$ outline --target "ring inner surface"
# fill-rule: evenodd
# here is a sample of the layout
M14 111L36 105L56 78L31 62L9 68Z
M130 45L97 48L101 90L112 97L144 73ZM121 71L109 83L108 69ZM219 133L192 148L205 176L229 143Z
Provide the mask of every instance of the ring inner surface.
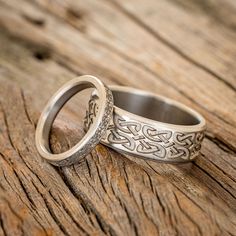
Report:
M178 125L195 125L200 124L200 120L189 112L188 112L181 108L173 104L168 103L162 100L157 97L151 96L132 93L127 92L123 91L116 91L112 90L114 101L114 105L122 109L140 116L157 121L165 123L173 124Z
M50 146L49 143L49 139L51 131L52 126L58 114L65 104L68 103L73 96L79 93L79 92L89 88L94 88L96 87L92 84L88 82L80 84L79 84L69 89L64 93L63 93L61 97L57 100L56 101L51 109L50 113L48 113L45 122L43 129L43 135L44 145L49 152L51 152Z

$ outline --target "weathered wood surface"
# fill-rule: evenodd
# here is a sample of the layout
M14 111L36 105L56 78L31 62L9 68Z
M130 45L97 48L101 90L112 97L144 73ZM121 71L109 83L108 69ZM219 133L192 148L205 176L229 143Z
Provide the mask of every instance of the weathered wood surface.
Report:
M236 5L234 0L197 1L173 0L166 1L162 0L120 0L53 1L45 0L0 0L0 172L0 235L236 235L236 66ZM48 99L63 83L80 74L92 74L99 77L107 84L121 84L149 90L178 100L196 109L204 115L208 123L207 134L203 144L201 155L195 162L183 165L162 164L121 155L110 149L100 145L80 163L72 167L56 168L41 159L35 148L34 141L35 126L41 110ZM55 122L51 139L52 150L60 152L72 146L83 133L81 120L81 103L74 99L63 111Z

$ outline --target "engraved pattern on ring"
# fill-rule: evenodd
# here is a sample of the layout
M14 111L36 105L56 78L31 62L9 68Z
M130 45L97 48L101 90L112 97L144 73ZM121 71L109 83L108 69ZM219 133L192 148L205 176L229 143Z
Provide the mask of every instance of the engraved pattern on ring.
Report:
M150 154L152 159L167 160L172 160L172 161L181 159L186 160L190 160L194 159L199 152L201 148L201 143L204 137L204 131L194 132L180 132L160 129L140 122L129 120L125 120L124 118L113 112L113 121L109 126L107 130L106 135L102 138L102 142L107 144L107 145L111 144L120 145L122 150L142 156L150 158ZM93 107L96 103L94 98L92 97L88 104L93 104L93 106L89 105L88 109L86 118L86 122L91 124L92 118L96 116L96 112Z

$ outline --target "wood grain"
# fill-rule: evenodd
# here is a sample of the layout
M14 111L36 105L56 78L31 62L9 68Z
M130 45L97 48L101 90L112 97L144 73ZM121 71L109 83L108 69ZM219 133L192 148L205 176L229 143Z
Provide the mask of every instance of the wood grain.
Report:
M236 105L236 78L235 61L236 57L235 4L233 0L197 1L170 0L126 1L107 0L65 1L34 0L10 1L0 0L0 172L0 235L236 235ZM40 112L48 99L62 84L80 74L92 74L99 77L106 83L132 86L155 92L178 100L194 108L204 115L208 123L207 133L199 158L192 163L181 165L162 164L122 155L102 145L98 145L94 151L79 163L71 167L55 168L40 157L35 148L34 139L35 128ZM52 130L51 145L54 152L62 152L74 145L83 134L81 119L84 114L84 107L87 98L79 96L69 103L56 120Z

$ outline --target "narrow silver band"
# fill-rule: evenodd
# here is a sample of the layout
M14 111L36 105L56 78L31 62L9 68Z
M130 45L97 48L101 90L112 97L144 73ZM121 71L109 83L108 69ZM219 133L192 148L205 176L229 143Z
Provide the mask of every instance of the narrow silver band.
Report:
M54 94L47 104L42 113L39 119L37 126L35 138L36 144L37 149L41 156L53 164L59 166L65 165L69 165L73 164L88 154L99 142L106 131L112 116L113 104L113 99L111 91L98 79L95 77L87 75L75 78L67 83ZM58 154L52 154L49 145L49 136L51 127L54 120L58 113L66 102L74 95L79 92L87 88L96 88L97 100L96 117L89 116L92 123L88 123L88 127L91 126L91 127L82 139L73 147L69 150L65 152ZM94 109L95 107L90 107L90 109Z
M144 91L127 87L117 86L110 86L113 95L114 101L113 117L105 135L101 141L104 144L120 152L154 160L174 163L179 162L186 162L194 159L199 153L204 135L204 131L206 127L205 120L199 113L176 101ZM96 96L92 95L90 102L96 102Z

